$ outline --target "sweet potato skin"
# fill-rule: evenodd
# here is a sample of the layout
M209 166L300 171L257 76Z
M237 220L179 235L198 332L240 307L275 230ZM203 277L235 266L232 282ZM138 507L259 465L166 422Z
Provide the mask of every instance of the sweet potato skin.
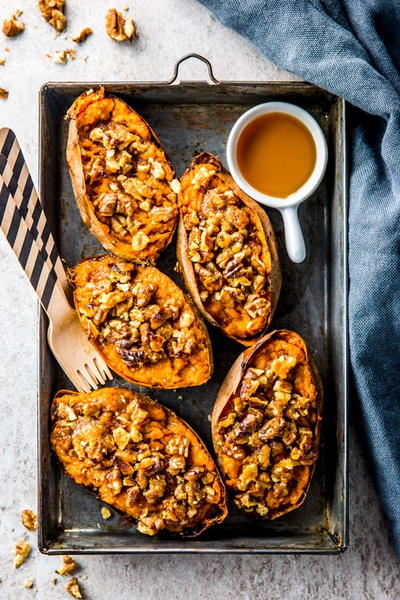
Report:
M80 435L85 441L85 448L91 444L95 448L99 448L103 434L112 435L113 428L121 424L121 418L129 415L129 406L138 401L141 410L145 410L149 414L149 419L136 424L134 432L142 432L143 437L150 445L150 452L156 456L163 452L163 474L168 463L168 451L165 455L165 443L174 436L183 436L191 448L183 472L201 467L213 475L213 485L216 495L215 502L203 505L194 519L188 518L188 523L184 524L168 521L159 531L187 537L197 537L211 526L222 522L227 517L227 505L225 488L216 466L203 442L190 426L172 411L146 396L130 390L119 388L104 388L85 394L63 389L57 393L52 404L52 418L53 424L51 436L52 447L66 474L125 517L140 525L142 512L146 505L145 497L141 495L132 503L126 501L129 494L129 487L136 484L125 480L117 495L112 490L109 478L116 468L127 468L127 464L116 458L110 463L110 456L125 454L118 451L119 445L106 452L102 469L98 471L92 467L93 460L88 460L84 453L78 456L74 449L78 448ZM155 524L163 508L163 499L155 503L149 503L148 508ZM125 449L128 454L135 451L135 446L130 443ZM138 530L153 536L156 531L142 530ZM95 462L102 465L102 461L95 458ZM170 485L178 483L173 478ZM129 462L134 468L137 463ZM101 428L101 437L97 436ZM160 426L164 437L161 436Z
M240 354L232 366L220 388L214 404L211 420L212 437L217 458L223 477L227 479L221 461L220 448L217 442L219 421L225 414L232 398L238 393L244 375L256 356L260 354L267 343L276 338L295 340L299 347L304 353L312 375L312 380L317 392L317 415L314 427L315 444L318 448L320 441L321 425L324 397L323 387L321 377L317 368L311 359L305 342L297 333L287 330L274 330L267 334L252 347L247 349ZM307 495L315 468L315 462L303 470L299 496L293 505L272 511L268 516L263 516L264 519L272 520L282 516L301 506Z
M100 221L97 216L86 184L80 145L80 126L95 119L104 113L104 117L115 111L119 122L125 122L129 125L130 117L133 122L132 126L142 135L144 140L154 143L158 148L162 149L162 144L151 126L135 111L119 98L105 95L105 91L102 86L96 91L90 90L78 97L68 111L66 118L70 119L69 129L66 152L66 158L75 198L82 220L86 226L102 245L105 250L127 260L142 263L154 263L158 258L161 252L168 246L172 239L176 228L178 212L176 207L169 231L155 236L153 241L143 250L135 250L130 243L126 243L113 236L110 227ZM165 165L174 173L173 167L164 152Z
M81 281L85 281L94 274L103 273L106 278L108 269L122 261L110 255L100 255L95 257L85 259L75 267L69 271L69 278L74 289L73 297L78 317L91 342L111 369L127 381L141 386L154 388L171 389L201 385L211 377L213 370L213 361L212 348L207 330L195 306L170 278L153 266L148 266L127 264L135 269L135 283L157 282L158 286L157 297L161 306L164 301L175 297L182 307L180 312L189 312L194 318L195 335L199 348L185 359L175 358L167 358L161 361L138 368L129 367L121 358L116 349L115 344L105 342L101 343L92 322L82 314L79 289Z
M177 234L177 254L180 271L186 286L202 316L213 325L219 328L227 335L241 344L248 347L253 345L262 338L272 319L278 301L282 283L282 278L275 234L266 212L251 198L240 189L216 157L204 151L194 159L191 165L181 178L181 183L190 178L192 169L197 165L202 164L213 165L218 172L218 176L233 192L243 202L245 206L257 215L262 229L271 259L270 283L271 299L271 308L268 322L259 334L250 338L238 337L229 333L206 309L200 297L193 266L188 253L188 236L183 221L182 212L179 219ZM182 191L179 195L179 202L181 205Z

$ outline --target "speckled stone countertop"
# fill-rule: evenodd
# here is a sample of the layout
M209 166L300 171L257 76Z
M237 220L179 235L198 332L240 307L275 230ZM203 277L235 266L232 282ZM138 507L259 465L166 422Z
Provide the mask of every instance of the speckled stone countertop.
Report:
M0 21L18 8L24 9L25 33L10 41L0 34L0 56L7 59L6 66L0 66L0 86L11 91L8 100L0 100L0 126L11 126L18 136L35 181L37 172L38 125L38 89L45 81L125 80L168 79L178 58L190 52L198 52L211 59L217 77L226 80L285 80L294 78L267 61L246 41L224 28L195 0L110 1L106 0L67 0L69 26L65 34L56 39L51 29L41 18L35 2L28 0L1 0L0 5ZM399 568L388 540L388 528L380 509L354 425L351 429L350 454L350 549L340 556L199 556L193 555L81 557L78 576L86 598L93 600L144 600L207 599L296 600L300 599L397 600L400 596ZM39 555L35 547L35 536L25 531L20 523L20 510L36 507L36 403L37 381L37 301L5 241L0 237L0 300L1 330L0 395L3 427L0 436L1 487L0 492L0 599L7 600L18 598L56 599L69 598L60 577L56 586L49 583L61 559ZM140 35L138 42L132 45L118 45L107 38L104 31L104 15L110 6L122 7L126 4L130 6L130 13L137 23ZM70 38L86 26L92 27L95 33L79 48L76 60L66 65L53 64L44 54L74 46ZM15 542L25 535L33 545L32 555L20 569L14 569L12 551ZM205 68L192 61L181 70L183 78L204 78ZM33 589L24 589L23 582L27 577L34 580Z

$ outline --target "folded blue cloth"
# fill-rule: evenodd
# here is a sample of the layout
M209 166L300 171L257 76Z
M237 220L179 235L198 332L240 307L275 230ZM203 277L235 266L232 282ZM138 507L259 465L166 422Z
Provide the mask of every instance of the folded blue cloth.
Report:
M394 543L400 557L400 42L400 1L394 0L200 0L225 24L247 37L275 64L348 100L353 106L350 112L350 144L349 272L350 276L349 308L351 365L374 476L383 506L392 526Z

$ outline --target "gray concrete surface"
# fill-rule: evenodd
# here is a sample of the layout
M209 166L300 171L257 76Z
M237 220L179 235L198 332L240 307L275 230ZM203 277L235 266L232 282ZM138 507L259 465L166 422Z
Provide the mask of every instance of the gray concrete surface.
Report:
M111 5L121 7L126 3L120 0L114 4L107 0L66 0L69 25L65 36L54 39L53 31L41 18L35 3L28 0L0 0L0 20L18 7L24 9L25 33L12 41L0 35L0 56L7 59L6 66L0 68L0 86L10 90L8 101L0 101L0 124L12 127L19 138L35 180L37 172L38 90L43 82L51 80L105 80L165 79L170 77L175 60L190 51L201 52L213 62L216 76L225 79L281 80L293 77L268 62L246 41L219 25L207 11L193 0L177 0L127 1L140 33L140 39L132 46L119 45L106 38L104 31L104 14ZM81 569L78 575L86 597L92 600L174 600L220 600L230 598L237 600L315 600L397 600L400 596L400 580L398 566L388 539L388 530L368 474L368 468L353 426L350 447L351 464L350 481L350 549L341 556L279 556L267 557L233 556L83 557L79 559ZM36 469L37 305L35 297L4 240L0 238L0 404L2 425L0 429L0 599L7 600L17 598L60 599L69 597L60 578L56 586L50 583L60 559L41 556L35 548L35 536L24 531L20 523L20 510L36 506ZM79 50L76 60L66 65L53 64L44 54L73 45L70 38L85 26L91 26L96 32ZM22 535L31 540L34 548L28 561L18 571L13 568L12 547ZM188 77L204 76L203 67L192 63L182 73ZM33 589L24 589L23 582L26 577L34 578Z

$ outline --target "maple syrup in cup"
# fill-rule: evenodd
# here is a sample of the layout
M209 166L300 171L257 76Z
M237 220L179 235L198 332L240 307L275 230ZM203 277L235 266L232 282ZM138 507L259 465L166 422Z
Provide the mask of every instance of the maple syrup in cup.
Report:
M306 255L304 240L297 214L299 204L311 195L319 185L325 172L327 160L327 147L325 138L319 125L310 114L296 105L282 102L269 102L255 107L243 114L234 125L229 136L227 147L227 160L232 176L239 187L250 196L262 204L278 209L283 217L287 252L293 262L302 262Z

